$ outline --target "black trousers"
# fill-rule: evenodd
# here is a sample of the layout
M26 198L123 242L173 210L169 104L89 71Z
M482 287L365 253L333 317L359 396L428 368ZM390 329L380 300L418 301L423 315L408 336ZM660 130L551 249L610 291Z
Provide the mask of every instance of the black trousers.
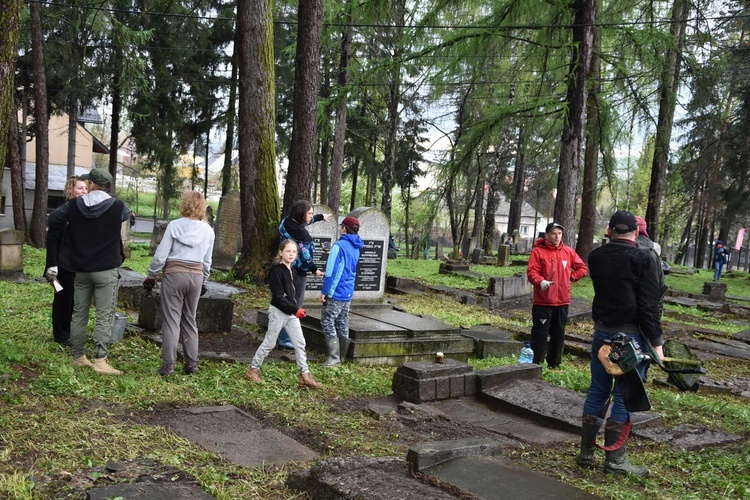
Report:
M563 353L565 328L568 314L568 305L560 306L544 306L532 305L532 324L530 345L534 353L533 363L540 365L545 358L549 367L554 368L560 365Z
M55 293L52 305L52 315L53 337L55 342L62 343L68 342L70 338L70 327L74 303L74 289L75 273L59 268L57 278L63 288L60 292Z

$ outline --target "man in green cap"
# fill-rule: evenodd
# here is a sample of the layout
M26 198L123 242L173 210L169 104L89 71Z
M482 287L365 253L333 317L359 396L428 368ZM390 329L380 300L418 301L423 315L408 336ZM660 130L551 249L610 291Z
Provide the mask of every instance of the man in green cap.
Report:
M108 346L115 319L119 275L118 270L125 257L120 234L122 222L130 219L130 209L122 202L107 194L113 181L109 171L99 168L95 168L81 178L90 182L89 193L70 200L53 211L48 218L47 248L60 248L59 256L55 251L46 274L49 278L57 275L57 261L66 268L76 273L70 341L74 367L90 367L100 374L121 375L121 371L115 369L107 363ZM86 357L86 328L92 302L96 303L96 321L94 333L95 348L93 362Z

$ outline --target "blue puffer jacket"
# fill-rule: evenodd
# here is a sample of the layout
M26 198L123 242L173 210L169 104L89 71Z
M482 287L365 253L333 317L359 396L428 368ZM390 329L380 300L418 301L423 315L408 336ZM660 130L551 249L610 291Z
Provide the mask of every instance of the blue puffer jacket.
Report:
M343 234L339 240L333 245L327 262L325 275L321 291L324 296L342 301L351 301L353 297L357 265L363 242L358 234Z

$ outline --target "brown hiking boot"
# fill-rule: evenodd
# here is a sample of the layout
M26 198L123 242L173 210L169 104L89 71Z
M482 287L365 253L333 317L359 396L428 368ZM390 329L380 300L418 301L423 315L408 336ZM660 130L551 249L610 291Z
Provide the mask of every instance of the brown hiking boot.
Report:
M73 364L74 367L79 367L94 368L94 365L88 359L85 355L81 356L81 357L74 359Z
M307 387L313 389L319 389L324 386L320 383L315 381L311 373L307 372L308 373L301 374L299 378L298 386L301 388Z
M249 367L244 377L254 383L262 384L263 380L260 376L259 369L257 368L250 368Z
M106 356L105 358L98 358L94 359L93 364L93 368L98 374L103 375L122 375L123 372L114 368L108 364Z

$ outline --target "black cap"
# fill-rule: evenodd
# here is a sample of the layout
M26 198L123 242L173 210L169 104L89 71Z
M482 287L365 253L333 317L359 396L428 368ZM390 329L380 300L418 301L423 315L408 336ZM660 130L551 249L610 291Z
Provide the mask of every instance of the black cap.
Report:
M624 234L632 232L637 229L637 221L635 215L629 211L617 211L612 216L609 222L609 228L617 234Z
M551 222L546 226L545 233L547 233L556 228L558 228L562 231L564 232L565 230L563 226L555 222Z

